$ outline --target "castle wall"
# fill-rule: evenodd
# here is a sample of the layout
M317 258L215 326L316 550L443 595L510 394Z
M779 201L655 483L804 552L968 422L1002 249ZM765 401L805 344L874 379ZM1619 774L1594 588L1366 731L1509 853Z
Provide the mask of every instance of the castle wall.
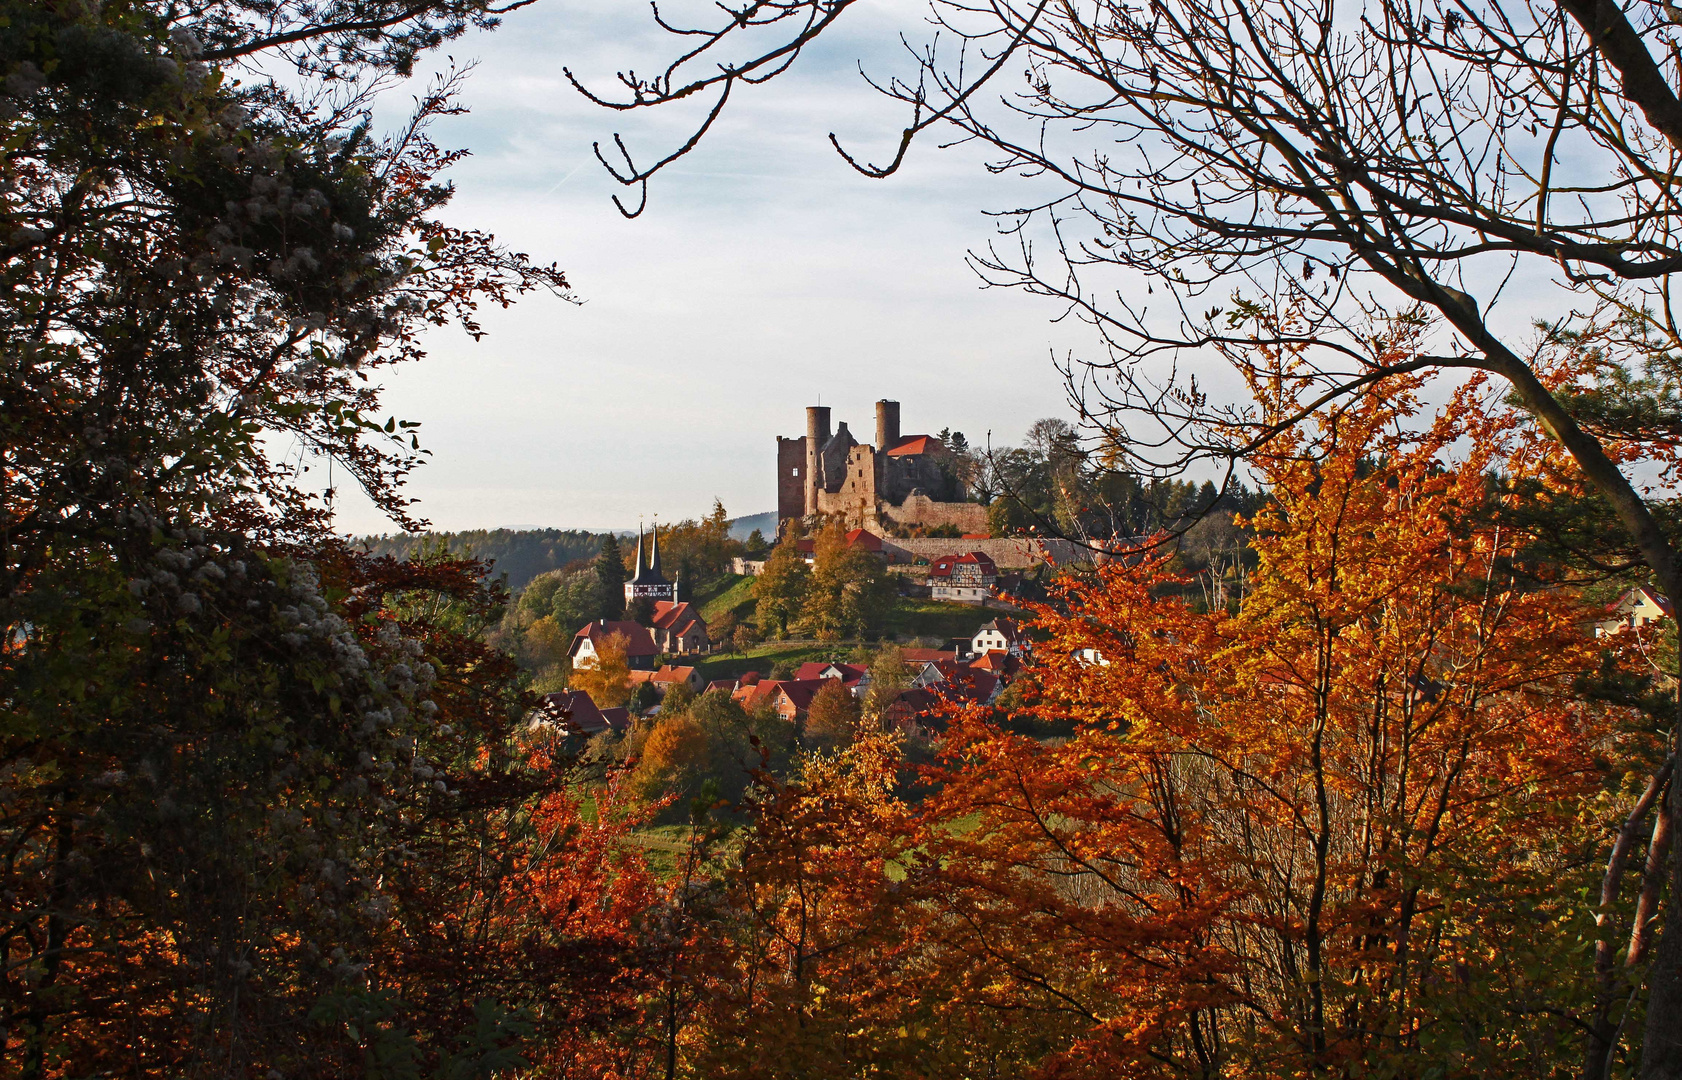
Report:
M876 472L878 457L875 448L867 444L852 446L843 462L835 469L826 468L825 479L834 490L820 490L817 495L819 512L840 517L849 527L877 527L877 503Z
M973 503L955 503L937 502L921 493L908 496L898 506L884 505L881 510L881 516L906 527L921 526L926 528L945 526L956 527L960 532L985 533L990 531L986 507Z
M804 438L786 438L778 436L777 441L777 515L779 520L803 517L806 512L805 497L807 452Z
M819 406L807 407L807 436L777 439L777 512L780 521L823 514L838 518L850 526L882 531L886 519L907 527L954 527L964 532L987 532L986 509L974 504L936 501L963 493L941 469L950 456L934 442L929 453L891 456L884 451L900 440L899 403L885 399L877 403L877 446L857 443L844 422L837 424L831 436L831 409Z
M1092 561L1093 555L1073 542L1061 539L1003 539L969 540L950 538L901 539L889 537L884 539L884 550L895 560L910 561L918 559L929 561L948 555L959 555L974 551L985 553L1002 570L1027 569L1048 561L1058 565ZM948 506L959 504L936 504Z
M883 501L892 504L901 504L916 491L920 491L931 500L942 494L950 484L940 468L941 463L936 454L892 456L883 454L879 488Z

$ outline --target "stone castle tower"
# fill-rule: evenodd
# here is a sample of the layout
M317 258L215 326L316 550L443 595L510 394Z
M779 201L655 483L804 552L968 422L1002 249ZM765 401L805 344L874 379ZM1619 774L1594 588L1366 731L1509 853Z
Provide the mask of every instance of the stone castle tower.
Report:
M900 434L900 402L883 399L876 403L875 444L859 443L842 421L831 431L831 409L821 406L808 407L806 436L777 439L779 531L784 521L822 516L838 517L851 526L884 530L895 524L902 527L948 525L970 532L986 532L986 509L968 501L949 449L936 436Z

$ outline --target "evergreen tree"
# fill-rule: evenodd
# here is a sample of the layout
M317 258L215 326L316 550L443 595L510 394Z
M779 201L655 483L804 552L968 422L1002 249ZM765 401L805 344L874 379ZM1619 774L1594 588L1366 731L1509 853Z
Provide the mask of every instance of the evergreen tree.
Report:
M594 564L597 590L597 618L609 620L621 618L624 611L624 586L626 575L623 555L616 537L610 533L604 536Z

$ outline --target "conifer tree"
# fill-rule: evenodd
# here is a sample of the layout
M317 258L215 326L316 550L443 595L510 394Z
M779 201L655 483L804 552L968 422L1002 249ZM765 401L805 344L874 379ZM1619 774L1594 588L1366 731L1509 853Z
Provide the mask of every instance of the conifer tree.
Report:
M617 539L611 532L604 536L594 565L597 588L597 618L610 620L620 618L624 611L624 585L626 578L623 556Z

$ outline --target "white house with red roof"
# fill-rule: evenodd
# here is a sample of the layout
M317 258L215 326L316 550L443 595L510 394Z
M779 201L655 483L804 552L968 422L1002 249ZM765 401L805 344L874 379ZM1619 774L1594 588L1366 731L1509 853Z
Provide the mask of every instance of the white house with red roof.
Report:
M1002 651L1014 655L1020 655L1024 647L1024 643L1019 625L1015 620L1007 618L997 618L981 626L971 640L971 646L974 653L981 655L995 651Z
M660 653L648 629L633 621L625 620L595 620L578 630L568 653L574 668L587 669L596 666L599 649L610 636L618 634L625 638L628 665L635 670L652 670L654 658Z
M869 686L869 673L866 667L858 665L841 663L815 661L802 664L795 673L795 680L800 681L819 679L839 679L846 689L856 697L862 696Z
M990 557L980 551L972 551L959 555L942 556L931 564L928 578L931 596L935 599L980 604L990 598L999 578L997 566Z
M1654 589L1644 584L1629 589L1607 609L1607 618L1596 624L1596 637L1616 633L1624 629L1638 629L1660 620L1674 618L1674 611L1668 599Z

